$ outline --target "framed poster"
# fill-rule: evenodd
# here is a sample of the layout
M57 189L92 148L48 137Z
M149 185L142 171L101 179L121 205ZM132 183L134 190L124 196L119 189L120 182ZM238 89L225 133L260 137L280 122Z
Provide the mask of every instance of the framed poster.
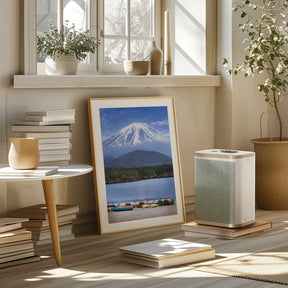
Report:
M99 230L100 234L172 224L185 222L185 216L179 156L175 118L174 97L138 97L136 98L92 98L88 99L90 133L94 171L95 191Z

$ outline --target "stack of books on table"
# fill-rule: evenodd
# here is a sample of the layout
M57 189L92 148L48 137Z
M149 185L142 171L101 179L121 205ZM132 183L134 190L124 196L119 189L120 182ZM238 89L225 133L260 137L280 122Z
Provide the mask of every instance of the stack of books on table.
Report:
M71 158L71 151L72 147L71 142L72 135L71 128L71 124L75 123L75 117L76 109L55 109L57 110L35 111L27 111L25 112L23 121L15 121L12 123L11 130L13 137L34 137L39 138L40 165L65 165L70 164Z
M175 239L166 238L166 239L157 240L123 247L119 248L121 258L126 261L142 265L149 266L156 268L164 268L172 266L181 265L189 263L193 263L215 258L215 251L211 245L186 241Z
M32 240L32 233L26 230L26 226L28 222L29 218L22 218L2 217L0 220L0 268L7 267L14 265L36 261L41 259L33 254L35 253Z
M26 228L31 232L32 236L32 240L34 244L34 248L37 249L40 245L52 243L52 241L48 218L47 208L45 204L38 204L36 205L30 206L17 209L9 212L8 215L12 217L27 217L29 220ZM76 218L79 211L79 205L56 205L57 215L58 221L59 237L60 241L70 240L76 238L72 231L72 221Z

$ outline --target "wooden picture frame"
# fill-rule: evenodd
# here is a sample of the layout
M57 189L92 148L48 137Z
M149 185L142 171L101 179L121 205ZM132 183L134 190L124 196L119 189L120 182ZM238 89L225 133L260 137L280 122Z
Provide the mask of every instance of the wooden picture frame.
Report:
M92 98L88 99L90 133L94 171L95 194L99 233L103 234L150 227L181 223L185 222L184 202L175 116L175 106L173 97L158 97L119 98Z

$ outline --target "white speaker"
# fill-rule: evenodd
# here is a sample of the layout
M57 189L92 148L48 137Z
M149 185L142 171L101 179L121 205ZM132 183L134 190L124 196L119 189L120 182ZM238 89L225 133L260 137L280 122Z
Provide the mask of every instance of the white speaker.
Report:
M195 152L195 222L201 224L233 228L245 226L255 222L255 153L253 152L232 150L216 149L210 150L203 150Z

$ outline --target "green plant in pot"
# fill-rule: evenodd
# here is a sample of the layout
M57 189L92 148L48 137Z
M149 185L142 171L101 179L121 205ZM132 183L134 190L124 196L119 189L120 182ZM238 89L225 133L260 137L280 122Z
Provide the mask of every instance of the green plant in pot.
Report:
M77 31L74 24L70 24L67 20L62 28L58 29L53 23L50 23L50 30L42 35L37 36L37 53L47 56L45 60L45 69L47 74L65 75L66 74L77 74L77 70L78 62L83 60L87 57L87 53L94 53L98 47L99 43L99 40L89 34L89 31Z
M264 100L272 106L277 116L279 127L279 133L277 137L254 139L250 141L254 144L254 148L256 155L256 202L259 208L276 210L283 209L288 209L288 143L287 138L283 138L283 124L279 109L280 102L287 94L288 80L288 24L286 20L286 16L288 11L288 1L280 0L265 0L259 1L242 0L242 3L233 5L233 11L240 14L244 22L238 25L238 26L246 36L244 43L248 43L245 49L246 54L242 63L236 65L227 70L228 74L243 72L245 77L251 76L253 77L263 73L259 78L258 89L264 96ZM225 58L223 64L227 66L228 62Z

